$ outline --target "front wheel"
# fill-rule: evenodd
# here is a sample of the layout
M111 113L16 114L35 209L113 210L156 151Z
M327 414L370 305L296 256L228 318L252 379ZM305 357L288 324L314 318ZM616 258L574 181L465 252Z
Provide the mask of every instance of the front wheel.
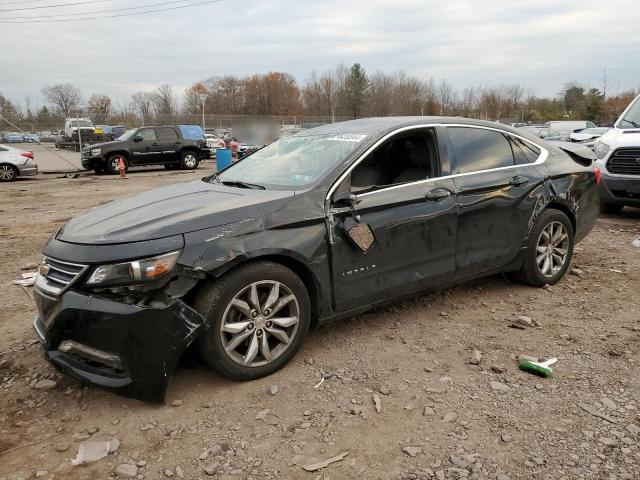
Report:
M4 165L0 165L0 181L5 182L9 182L13 181L17 178L18 174L17 170L14 166L6 164L2 164Z
M571 222L565 213L554 209L544 211L536 221L527 242L523 265L518 275L521 280L531 285L540 287L546 284L552 285L558 282L564 275L570 264L574 245L574 230Z
M111 174L115 175L119 173L119 163L120 157L124 159L125 168L125 172L128 171L129 164L128 163L127 158L120 154L114 154L109 157L107 161L106 170Z
M190 170L196 169L198 167L199 161L195 153L191 151L185 151L181 153L180 164L181 169Z
M296 274L280 264L265 261L242 266L209 283L200 291L194 306L208 321L208 327L198 340L199 350L206 362L223 375L240 380L248 380L263 377L280 369L295 355L308 331L310 324L310 305L308 293L304 284Z

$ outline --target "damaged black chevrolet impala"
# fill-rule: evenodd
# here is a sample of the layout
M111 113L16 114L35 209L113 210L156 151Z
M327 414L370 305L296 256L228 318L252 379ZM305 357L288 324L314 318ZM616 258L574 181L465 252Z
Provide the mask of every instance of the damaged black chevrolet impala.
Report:
M454 118L407 117L363 119L328 125L283 138L214 175L200 180L162 187L93 209L63 225L48 241L35 286L38 314L33 323L48 360L69 376L147 401L162 402L173 370L184 351L193 343L211 368L234 379L248 380L271 374L285 365L297 351L311 326L353 315L386 302L495 273L511 272L530 285L554 284L567 272L574 246L592 229L597 217L599 171L593 167L591 150L572 144L551 144L517 130L494 123Z

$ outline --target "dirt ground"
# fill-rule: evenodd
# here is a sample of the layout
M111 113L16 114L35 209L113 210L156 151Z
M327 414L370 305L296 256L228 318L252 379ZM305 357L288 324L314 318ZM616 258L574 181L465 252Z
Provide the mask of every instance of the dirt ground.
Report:
M84 176L75 179L46 176L0 185L0 306L0 479L35 478L103 479L118 478L331 479L640 479L640 249L631 245L640 235L640 210L625 209L620 215L601 218L592 233L576 249L572 272L555 287L538 289L511 283L497 276L425 296L312 331L298 355L286 368L267 378L247 383L232 382L208 370L195 354L187 354L173 378L164 407L143 404L61 376L43 359L30 324L35 313L30 291L10 283L26 269L34 270L46 239L69 218L114 199L154 187L200 177L213 168L209 162L193 174L150 170L130 174L129 181L107 176ZM86 466L70 466L82 440L112 440L113 454ZM519 354L560 358L550 379L539 378L517 370ZM302 468L336 456L342 459L311 473ZM532 325L513 328L521 314L533 320ZM479 366L468 363L474 349L483 353Z

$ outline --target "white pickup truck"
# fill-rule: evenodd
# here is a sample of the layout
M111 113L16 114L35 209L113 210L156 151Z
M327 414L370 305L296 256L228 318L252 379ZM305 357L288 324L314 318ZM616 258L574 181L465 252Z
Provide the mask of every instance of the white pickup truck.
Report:
M640 207L640 94L627 108L616 122L613 128L609 129L596 141L594 149L597 159L595 165L601 169L600 196L601 200L600 207L601 211L607 213L617 213L625 206Z

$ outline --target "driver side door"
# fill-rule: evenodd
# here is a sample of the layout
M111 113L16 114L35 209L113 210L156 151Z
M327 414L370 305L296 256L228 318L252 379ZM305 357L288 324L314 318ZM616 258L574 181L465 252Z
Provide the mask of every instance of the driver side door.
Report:
M377 189L355 195L357 199L352 208L341 203L334 193L329 208L329 218L331 261L336 312L341 313L443 284L452 280L455 272L455 251L457 220L457 204L453 180L449 178L437 178L437 172L443 172L442 165L431 165L434 178L420 179L416 177L409 181L384 185L378 185ZM363 223L369 226L375 238L373 246L365 253L353 243L344 228L356 217ZM440 163L440 156L432 154L433 161ZM346 188L352 191L349 176L346 181ZM395 178L406 178L405 174L397 172ZM430 148L438 148L435 143Z

